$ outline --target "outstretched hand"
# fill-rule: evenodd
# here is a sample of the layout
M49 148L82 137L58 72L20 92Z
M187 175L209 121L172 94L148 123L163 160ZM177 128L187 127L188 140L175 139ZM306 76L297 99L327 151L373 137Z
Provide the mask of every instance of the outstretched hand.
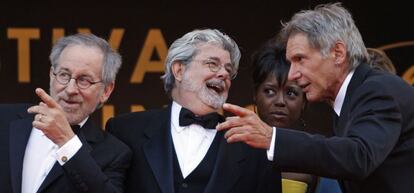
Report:
M227 130L225 137L228 143L243 142L253 147L257 148L268 149L270 146L272 134L272 128L265 123L252 111L233 104L225 103L223 106L223 110L233 113L236 116L227 117L225 122L219 124L216 128L218 131L223 130Z
M64 112L58 103L49 95L41 88L37 88L35 91L42 101L37 105L28 108L28 113L35 114L35 117L32 123L33 127L34 127L40 130L52 141L60 147L64 145L68 141L75 135L72 130L67 120Z

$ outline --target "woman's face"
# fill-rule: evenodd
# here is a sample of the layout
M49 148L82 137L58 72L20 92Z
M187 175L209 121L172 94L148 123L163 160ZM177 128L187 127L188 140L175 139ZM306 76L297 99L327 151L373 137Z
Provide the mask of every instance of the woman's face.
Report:
M283 85L279 85L277 80L274 74L269 74L265 81L259 86L256 92L256 100L257 110L260 118L268 124L272 126L288 128L296 127L300 125L300 120L301 114L305 104L303 93L300 87L296 83L292 81L288 81Z

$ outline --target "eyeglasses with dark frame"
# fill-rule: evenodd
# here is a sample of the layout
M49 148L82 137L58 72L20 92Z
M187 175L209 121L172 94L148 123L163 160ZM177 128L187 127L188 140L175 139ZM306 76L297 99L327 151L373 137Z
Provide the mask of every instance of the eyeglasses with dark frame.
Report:
M51 73L54 75L57 82L63 85L66 85L71 81L69 80L74 79L78 88L82 89L86 89L95 84L103 82L101 81L103 80L97 81L92 81L91 79L90 81L88 76L80 76L76 78L73 78L71 74L65 71L61 71L56 73L55 72Z
M213 59L207 59L205 60L192 60L195 61L199 61L204 65L208 65L209 68L211 72L217 73L219 71L224 67L225 70L229 73L231 81L235 79L237 75L237 71L235 70L233 65L229 63L227 63L223 65L219 64L219 62Z

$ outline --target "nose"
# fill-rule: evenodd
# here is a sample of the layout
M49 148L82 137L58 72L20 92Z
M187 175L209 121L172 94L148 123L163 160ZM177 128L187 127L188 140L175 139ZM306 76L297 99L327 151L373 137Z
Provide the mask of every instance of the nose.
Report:
M230 79L230 75L231 76L230 72L227 71L223 65L219 70L219 71L216 72L216 75L223 80Z
M284 96L283 91L279 91L279 93L278 91L274 100L274 105L278 107L284 107L286 104L284 98Z
M293 81L299 79L301 76L302 75L297 66L297 65L292 62L290 66L290 68L288 74L288 80Z
M79 89L76 83L76 80L75 79L71 79L66 86L65 91L67 93L70 95L76 94L79 93Z

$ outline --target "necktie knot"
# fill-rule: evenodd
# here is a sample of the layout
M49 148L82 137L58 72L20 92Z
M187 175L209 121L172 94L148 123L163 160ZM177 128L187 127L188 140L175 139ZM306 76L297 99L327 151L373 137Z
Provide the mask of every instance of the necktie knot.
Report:
M211 113L201 116L197 116L192 112L189 110L185 108L181 108L180 112L179 121L179 125L182 126L187 126L193 124L197 124L207 129L215 129L216 125L219 123L224 121L224 118L219 114L215 112Z

